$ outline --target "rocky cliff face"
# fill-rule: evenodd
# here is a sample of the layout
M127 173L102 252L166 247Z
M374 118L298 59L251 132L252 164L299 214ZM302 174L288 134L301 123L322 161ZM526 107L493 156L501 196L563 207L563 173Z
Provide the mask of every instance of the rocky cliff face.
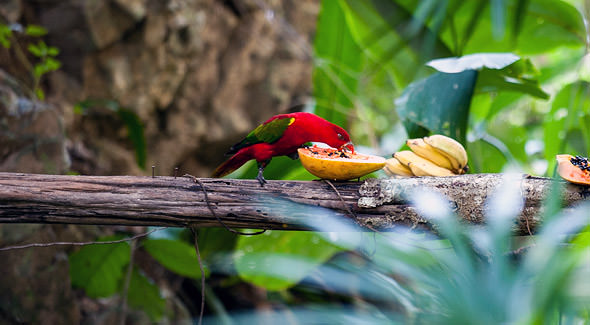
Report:
M7 0L0 3L0 24L13 26L41 25L49 31L43 40L61 51L57 57L62 64L60 69L43 76L41 82L46 98L42 101L33 99L31 69L21 61L13 45L9 50L0 46L0 171L47 173L74 172L95 175L149 175L154 164L159 175L170 175L177 165L182 172L205 177L224 159L223 153L250 130L270 116L287 111L293 105L303 103L311 92L311 55L310 44L319 8L319 0L60 0L38 1ZM1 257L10 265L0 280L1 295L0 322L67 323L105 319L116 309L118 300L94 302L76 296L70 287L66 255L62 247L29 250L8 252ZM3 246L18 242L81 241L95 238L102 231L72 226L0 226L0 241ZM115 112L107 107L113 103L135 113L144 127L148 170L139 169L125 124ZM77 103L93 99L96 103L82 114L73 112ZM25 50L29 37L16 35Z
M72 157L70 170L88 174L148 174L137 167L132 146L126 139L125 125L110 111L95 107L86 116L74 115L73 106L82 100L112 100L137 114L145 128L148 165L156 165L160 174L170 174L174 167L181 165L183 171L204 177L223 157L223 153L231 144L268 117L303 102L310 92L311 70L310 42L319 5L316 1L293 1L140 0L62 1L22 2L13 0L1 12L7 22L34 23L44 26L50 32L45 38L47 43L60 49L61 68L47 76L43 85L47 94L47 101L55 106L64 120L68 150ZM11 56L4 57L1 67L13 74L17 73L9 67Z

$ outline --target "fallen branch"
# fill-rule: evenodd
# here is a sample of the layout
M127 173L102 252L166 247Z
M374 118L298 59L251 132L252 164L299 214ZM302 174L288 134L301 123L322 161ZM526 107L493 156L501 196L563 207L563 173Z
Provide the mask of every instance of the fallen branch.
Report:
M365 182L333 182L334 189L328 183L317 181L271 181L262 188L256 180L214 179L203 178L199 179L207 192L211 207L208 207L202 187L188 177L74 176L0 173L0 223L53 223L76 224L166 226L187 227L191 225L199 227L216 227L220 225L211 210L229 227L244 228L295 230L308 229L307 220L317 221L323 217L317 210L304 207L316 207L330 209L335 215L352 219L358 225L383 231L402 226L429 229L428 223L406 202L406 193L423 185L441 193L449 198L458 215L468 222L479 223L483 222L484 201L502 183L501 174L477 174L452 177L422 177L391 179L371 179ZM525 201L525 207L522 214L515 224L515 232L526 235L539 224L542 202L550 187L552 179L527 176L521 180L521 191ZM568 206L589 196L590 192L586 186L567 185L563 194L565 202Z

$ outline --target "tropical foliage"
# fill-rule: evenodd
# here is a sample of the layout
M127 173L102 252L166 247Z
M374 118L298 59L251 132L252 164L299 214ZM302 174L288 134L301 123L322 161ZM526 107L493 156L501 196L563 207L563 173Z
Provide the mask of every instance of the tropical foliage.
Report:
M583 20L586 10L581 1L533 0L343 0L322 2L314 45L313 102L307 109L349 129L358 148L387 156L401 148L406 138L435 132L450 135L467 146L472 172L499 172L508 167L538 175L553 176L555 154L564 152L588 156L590 149L590 83L586 55L588 36ZM221 274L235 281L247 281L275 293L268 296L292 307L288 316L301 321L343 322L352 323L356 321L428 323L445 319L450 323L531 323L588 320L589 283L583 257L587 253L590 240L583 230L588 224L587 204L561 214L558 194L546 203L545 226L533 239L511 240L510 226L523 204L509 177L505 187L490 199L489 226L475 229L458 223L440 197L425 192L412 198L416 205L440 229L440 238L406 232L387 234L365 234L348 229L337 219L322 225L309 225L319 232L268 232L261 236L238 237L222 229L199 230L199 239L206 275ZM96 298L123 291L122 279L127 271L130 251L127 243L109 247L87 247L72 255L72 282ZM163 266L180 275L196 280L202 277L186 232L168 229L139 244ZM155 285L139 270L133 269L128 293L131 301L157 319L165 311ZM264 174L269 179L314 179L289 158L275 158ZM217 320L257 321L255 312L228 316L222 308L216 308ZM255 165L240 169L232 176L255 177ZM141 301L130 298L140 287L146 289ZM331 212L318 208L315 213L329 216ZM530 240L533 246L515 251ZM293 205L293 210L313 208ZM333 232L335 226L349 231ZM92 272L81 270L92 265Z

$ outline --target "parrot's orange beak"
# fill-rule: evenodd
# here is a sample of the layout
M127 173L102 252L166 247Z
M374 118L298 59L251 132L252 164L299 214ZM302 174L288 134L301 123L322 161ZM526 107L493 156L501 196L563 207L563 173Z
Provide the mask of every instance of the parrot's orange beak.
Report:
M348 142L340 147L339 150L341 150L345 149L353 154L355 153L355 151L354 146L352 142Z

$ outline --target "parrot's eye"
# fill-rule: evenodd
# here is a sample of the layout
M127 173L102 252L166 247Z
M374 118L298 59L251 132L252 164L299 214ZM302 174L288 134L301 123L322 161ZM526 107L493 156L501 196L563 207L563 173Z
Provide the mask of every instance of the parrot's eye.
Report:
M343 140L343 135L340 133L338 133L337 136L340 140Z

